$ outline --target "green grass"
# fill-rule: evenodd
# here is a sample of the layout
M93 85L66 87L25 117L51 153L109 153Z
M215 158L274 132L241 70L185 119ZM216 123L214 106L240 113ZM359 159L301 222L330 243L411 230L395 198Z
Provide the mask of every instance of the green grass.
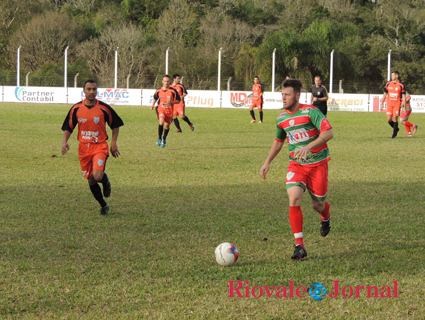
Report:
M154 112L145 107L115 107L125 123L118 141L121 158L108 160L107 171L113 186L110 215L103 217L80 171L75 133L70 138L71 149L67 156L60 155L62 136L61 125L70 105L0 104L0 271L0 318L77 319L142 319L331 319L355 318L362 319L421 319L425 311L424 228L424 177L425 131L421 130L425 115L412 113L411 120L421 126L414 138L406 138L403 126L397 139L390 139L391 131L383 113L331 112L328 117L333 127L334 139L329 143L332 159L329 165L328 201L331 205L332 231L325 239L319 235L320 217L311 209L310 198L306 193L303 202L305 244L309 255L304 261L290 261L294 241L288 220L288 202L285 187L288 152L286 146L273 163L266 182L260 178L259 171L269 151L275 135L275 120L280 110L265 110L265 124L251 124L248 110L188 108L187 114L197 127L193 133L182 120L183 134L177 134L173 125L165 149L157 147L157 122ZM250 280L250 286L289 286L288 281L309 288L312 283L319 282L331 293L334 280L340 280L341 286L384 286L398 280L399 298L345 298L341 296L317 302L308 295L304 298L229 298L229 280ZM240 251L240 259L236 266L228 268L218 266L213 257L215 246L226 241L234 243Z

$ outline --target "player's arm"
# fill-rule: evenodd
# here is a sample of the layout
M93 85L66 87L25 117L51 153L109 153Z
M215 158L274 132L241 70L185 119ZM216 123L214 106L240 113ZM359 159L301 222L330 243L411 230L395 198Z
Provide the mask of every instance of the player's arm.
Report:
M381 101L381 108L379 109L383 109L383 106L388 94L387 88L385 86L383 97Z
M153 110L157 101L159 97L158 96L156 91L153 97L152 106L151 104L150 110Z
M113 157L117 158L120 154L120 153L117 146L117 141L119 133L119 127L112 129L112 138L111 142L110 151Z
M269 154L260 170L260 174L263 179L266 179L266 176L270 168L270 164L279 153L281 150L284 144L284 140L281 140L275 139L272 146L270 151Z
M61 152L63 155L66 155L70 148L68 141L72 133L73 132L67 131L69 130L64 130L63 139L62 145Z
M311 95L310 103L312 106L314 98L313 93L312 92Z
M181 98L177 90L173 89L173 96L174 100L171 101L170 104L176 104L180 103L181 99Z

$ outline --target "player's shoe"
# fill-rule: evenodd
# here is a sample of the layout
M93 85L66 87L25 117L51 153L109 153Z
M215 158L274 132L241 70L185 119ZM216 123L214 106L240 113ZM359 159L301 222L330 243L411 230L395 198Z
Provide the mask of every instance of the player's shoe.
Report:
M180 133L182 133L182 131L183 130L179 129L175 132Z
M331 227L330 221L330 217L329 219L321 221L321 225L320 232L323 237L326 237L330 231Z
M192 131L194 131L195 128L192 122L189 126Z
M416 133L418 128L418 125L414 125L413 128L413 133Z
M294 253L291 257L292 260L302 259L306 257L307 257L307 251L300 245L295 245L295 248Z
M251 120L250 124L251 123L256 123L258 121L254 120Z
M401 129L397 128L397 130L394 134L393 132L392 139L393 139L397 137L398 131Z
M164 138L161 143L161 147L164 148L165 148L166 144L166 140Z
M257 122L260 124L261 124L264 122L262 121Z
M407 134L406 137L412 137L413 136L411 132Z
M111 193L111 184L109 180L109 177L107 181L104 185L103 183L103 193L104 197L109 197Z
M158 146L160 146L162 141L163 140L159 139L158 140L156 144Z
M100 213L102 215L107 215L109 210L109 206L107 203L105 206L101 208Z

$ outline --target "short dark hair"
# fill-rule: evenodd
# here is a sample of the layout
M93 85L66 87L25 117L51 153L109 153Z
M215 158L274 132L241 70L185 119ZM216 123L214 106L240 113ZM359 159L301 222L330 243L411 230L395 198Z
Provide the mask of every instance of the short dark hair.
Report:
M165 77L169 78L171 77L167 74L166 74L162 77L164 78Z
M286 88L291 87L293 88L295 94L301 93L302 83L300 80L296 79L285 79L282 84L282 88Z
M392 71L391 73L397 74L399 77L399 72L397 71Z
M259 76L255 76L254 79L256 78L259 79Z
M86 85L88 83L95 83L97 87L97 83L93 80L89 79L91 80L88 80L84 83L83 88L84 90Z
M180 76L179 74L175 74L172 76L173 80L177 78L177 77L181 77Z
M320 75L316 75L315 78L319 78L321 81L322 79Z

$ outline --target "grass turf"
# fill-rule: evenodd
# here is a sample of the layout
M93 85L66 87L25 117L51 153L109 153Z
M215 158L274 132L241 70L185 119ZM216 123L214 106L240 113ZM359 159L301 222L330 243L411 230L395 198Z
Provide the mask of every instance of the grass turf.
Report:
M330 112L328 117L333 127L334 139L329 143L332 159L329 165L328 201L331 205L332 229L327 238L320 237L320 216L311 209L309 194L304 194L303 205L305 242L309 257L302 261L290 261L294 241L288 220L288 202L285 189L285 182L288 154L286 145L272 165L266 181L260 179L259 172L275 136L275 119L281 110L265 110L265 124L250 124L249 111L237 109L212 109L190 108L186 111L196 129L192 133L185 122L180 121L184 133L177 134L173 125L164 149L157 146L157 122L154 112L145 107L114 107L125 122L117 142L122 157L108 160L106 171L112 183L109 216L99 216L99 206L92 196L79 167L76 132L70 138L71 149L67 156L60 155L62 136L61 125L70 105L2 104L0 109L0 218L2 222L0 236L0 316L6 318L124 318L275 319L304 318L323 319L338 318L381 319L422 318L425 308L422 301L424 294L424 177L422 172L425 134L421 129L425 114L411 114L411 122L420 124L418 132L413 138L404 138L405 130L401 125L398 139L391 140L391 130L381 113ZM304 298L280 298L263 296L259 298L229 298L229 280L249 281L249 286L289 286L289 282L308 288L318 281L332 294L335 280L340 280L340 286L392 286L398 280L398 298L367 298L364 290L359 298L329 297L317 302L309 294ZM241 254L236 266L228 268L219 267L213 258L215 246L224 241L234 242Z

